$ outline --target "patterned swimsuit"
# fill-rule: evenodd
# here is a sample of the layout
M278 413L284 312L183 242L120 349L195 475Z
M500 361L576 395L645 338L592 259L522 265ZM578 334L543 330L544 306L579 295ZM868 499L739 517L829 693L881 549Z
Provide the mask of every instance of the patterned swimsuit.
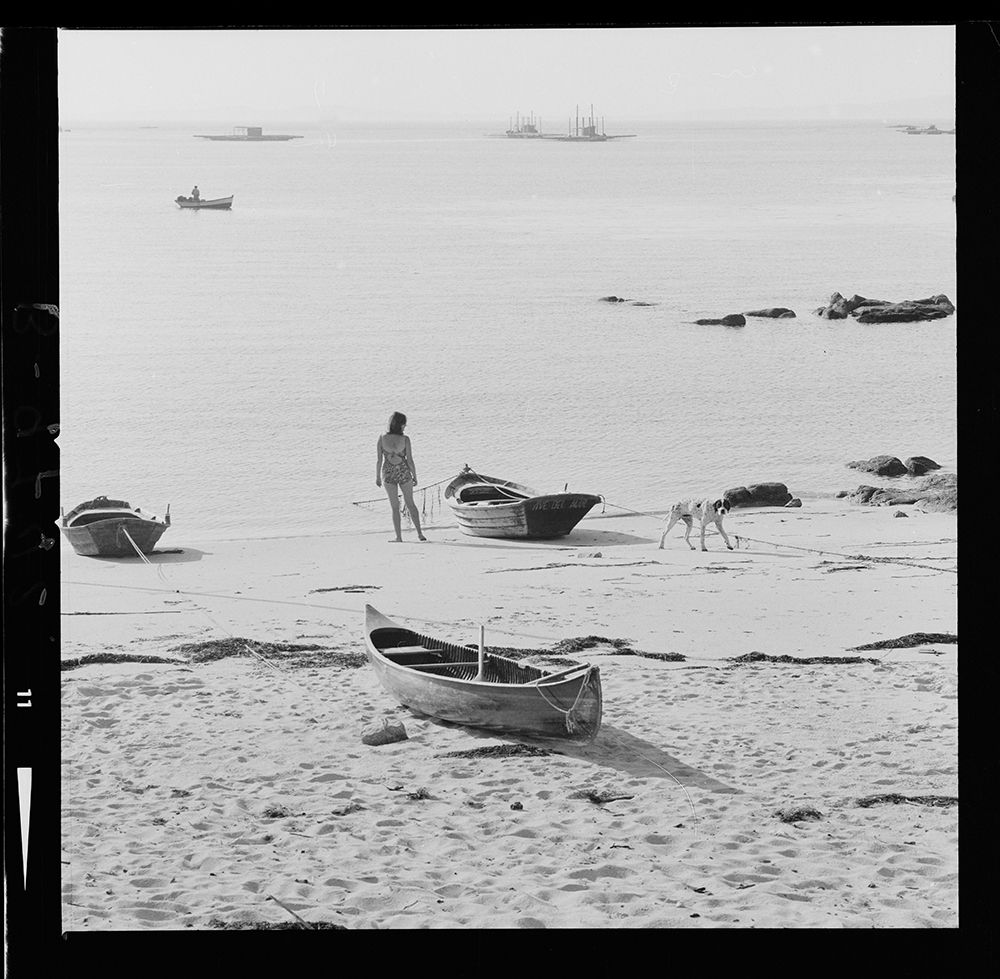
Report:
M383 461L382 478L385 483L406 484L412 482L412 475L407 462L405 448L400 452L390 451L384 445L382 449L385 457ZM398 461L390 461L390 456Z

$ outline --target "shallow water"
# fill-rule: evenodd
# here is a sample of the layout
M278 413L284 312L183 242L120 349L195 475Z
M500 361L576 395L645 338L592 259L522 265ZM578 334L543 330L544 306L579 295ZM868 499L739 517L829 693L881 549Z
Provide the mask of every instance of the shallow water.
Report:
M67 508L101 493L162 513L165 503L186 540L381 528L388 506L356 507L351 501L382 498L374 483L375 441L393 410L406 412L421 484L443 481L464 465L536 487L601 493L613 504L641 510L758 481L779 480L804 499L870 482L844 463L877 454L928 455L951 470L957 466L956 317L923 324L870 325L820 320L811 313L835 291L893 300L945 293L956 303L954 139L909 139L879 124L725 125L620 124L637 139L582 145L487 138L502 125L289 130L306 138L284 143L217 143L191 138L200 128L73 129L60 137L62 503ZM780 305L797 311L793 320L749 319L744 329L693 325L693 319ZM232 212L180 211L172 201L196 182L205 197L236 195ZM599 302L609 294L656 304L647 307Z

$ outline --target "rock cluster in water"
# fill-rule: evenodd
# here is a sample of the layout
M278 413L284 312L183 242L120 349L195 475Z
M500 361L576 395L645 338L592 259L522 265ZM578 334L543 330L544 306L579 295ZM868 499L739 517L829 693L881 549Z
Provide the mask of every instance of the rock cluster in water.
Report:
M635 306L643 306L645 307L658 305L656 303L638 300L632 300L610 295L612 296L601 297L599 301L618 304L619 303L628 303Z
M889 455L879 455L866 460L855 461L847 463L848 467L880 476L893 477L906 475L915 476L921 476L933 470L939 470L941 466L928 457L923 456L909 457L903 462L897 457Z
M746 321L743 314L730 314L719 318L706 318L694 320L694 323L698 325L723 325L727 326L740 327L745 325Z
M751 311L747 311L744 316L774 318L795 318L796 314L793 310L783 307L775 307Z
M944 293L926 298L894 302L886 300L868 299L856 294L846 300L838 291L831 295L829 304L815 310L816 315L828 320L845 319L852 315L859 323L913 322L939 319L953 314L956 309Z

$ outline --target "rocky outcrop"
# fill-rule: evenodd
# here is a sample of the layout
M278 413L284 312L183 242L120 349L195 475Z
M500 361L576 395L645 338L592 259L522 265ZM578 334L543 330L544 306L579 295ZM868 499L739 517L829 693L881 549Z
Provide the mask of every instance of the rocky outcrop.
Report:
M880 455L867 460L861 460L847 463L847 467L874 474L878 476L892 477L906 475L907 469L903 462L896 457L888 455Z
M695 324L702 325L722 325L738 327L744 326L746 322L744 315L740 314L730 314L718 319L707 318L694 320Z
M783 505L787 508L798 508L802 507L802 502L800 498L793 498Z
M745 487L741 486L729 489L723 493L723 499L730 509L749 507L778 506L783 507L793 499L785 484L777 482L766 482Z
M921 492L926 494L917 504L916 508L925 511L944 511L957 510L958 506L957 497L957 473L940 473L926 477L921 484Z
M826 319L843 319L859 310L865 310L872 307L887 305L892 305L888 300L871 300L856 294L849 299L845 299L839 292L834 292L831 297L828 305L815 310L816 314Z
M910 301L870 308L856 316L858 323L920 322L944 318L954 313L954 306L942 295L943 303L922 300Z
M777 307L758 310L748 311L743 315L747 316L773 318L795 318L796 315L794 311L788 308Z
M879 487L867 485L860 485L857 489L848 495L848 501L862 505L881 506L917 503L921 497L916 491L904 490L888 487Z
M957 474L948 473L930 475L915 487L907 489L862 485L852 492L846 494L850 502L863 505L880 506L888 506L906 504L915 504L917 509L925 511L944 511L957 510Z
M913 476L922 476L931 471L940 469L941 466L929 458L920 456L906 458L903 463L908 473Z
M943 318L955 312L955 307L945 294L939 294L923 299L908 300L900 302L868 299L856 294L846 300L838 291L831 295L828 305L815 310L816 315L829 320L844 319L852 315L860 323L903 322L915 322Z

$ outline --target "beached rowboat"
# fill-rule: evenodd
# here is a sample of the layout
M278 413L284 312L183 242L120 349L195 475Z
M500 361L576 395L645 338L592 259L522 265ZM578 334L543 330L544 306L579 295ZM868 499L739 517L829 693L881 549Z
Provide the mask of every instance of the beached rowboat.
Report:
M595 494L573 493L540 494L527 486L478 473L467 467L447 486L444 494L463 532L472 536L502 538L522 538L545 539L566 536L601 498Z
M138 557L129 537L142 553L150 553L161 536L170 525L169 504L164 519L141 513L139 508L132 509L128 502L102 496L80 504L62 517L60 527L76 553L87 556Z
M402 705L414 711L451 722L506 734L587 743L598 734L602 717L602 696L599 668L585 663L555 673L486 651L483 647L458 644L408 630L367 605L365 609L365 639L369 659L382 686Z
M216 199L196 199L182 196L178 196L175 200L179 207L193 209L230 209L233 201L233 195L228 197Z

